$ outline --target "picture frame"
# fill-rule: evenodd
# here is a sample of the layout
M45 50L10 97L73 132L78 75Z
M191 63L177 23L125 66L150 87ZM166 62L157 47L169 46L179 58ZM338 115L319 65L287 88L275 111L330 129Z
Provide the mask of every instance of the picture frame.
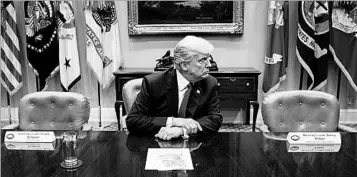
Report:
M128 1L128 31L130 36L141 35L171 34L194 33L222 34L239 35L243 35L244 19L244 1L132 1ZM209 10L209 3L213 3L216 2L221 8L218 10ZM202 10L202 2L206 6L203 6L208 10ZM163 7L165 5L171 8ZM213 9L217 9L216 5ZM201 3L200 6L196 3ZM167 3L163 5L162 3ZM187 3L183 5L182 3ZM151 15L156 13L156 15Z

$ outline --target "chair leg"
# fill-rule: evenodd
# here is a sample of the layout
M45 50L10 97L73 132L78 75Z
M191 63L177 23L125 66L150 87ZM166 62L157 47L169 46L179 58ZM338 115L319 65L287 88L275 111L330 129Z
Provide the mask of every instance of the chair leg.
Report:
M259 107L259 103L256 101L250 101L250 105L254 106L253 107L253 122L252 131L255 132L256 123L257 115Z

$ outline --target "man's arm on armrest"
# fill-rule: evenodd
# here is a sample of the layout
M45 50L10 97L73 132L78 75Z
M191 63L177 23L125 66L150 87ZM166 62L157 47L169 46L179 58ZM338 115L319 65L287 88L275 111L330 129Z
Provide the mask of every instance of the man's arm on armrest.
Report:
M144 77L141 87L140 93L138 94L136 99L131 108L126 119L126 124L127 128L130 133L141 134L155 134L159 131L161 127L166 127L167 117L152 117L148 116L149 114L149 110L151 103L150 90L150 86L148 82L146 77Z

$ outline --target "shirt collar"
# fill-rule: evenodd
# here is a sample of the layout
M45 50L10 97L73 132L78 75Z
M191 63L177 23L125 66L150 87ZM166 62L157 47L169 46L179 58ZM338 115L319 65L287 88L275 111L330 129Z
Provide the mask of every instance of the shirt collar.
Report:
M178 90L181 91L185 89L189 83L189 81L185 78L183 77L181 73L177 70L176 69L177 80L178 86Z

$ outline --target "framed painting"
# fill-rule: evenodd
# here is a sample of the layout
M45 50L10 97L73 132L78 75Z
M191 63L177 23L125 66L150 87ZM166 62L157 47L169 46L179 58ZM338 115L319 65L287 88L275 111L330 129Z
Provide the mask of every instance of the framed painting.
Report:
M128 1L128 25L129 35L140 35L163 34L188 33L200 33L223 34L243 34L243 30L244 20L243 16L244 12L244 1Z

